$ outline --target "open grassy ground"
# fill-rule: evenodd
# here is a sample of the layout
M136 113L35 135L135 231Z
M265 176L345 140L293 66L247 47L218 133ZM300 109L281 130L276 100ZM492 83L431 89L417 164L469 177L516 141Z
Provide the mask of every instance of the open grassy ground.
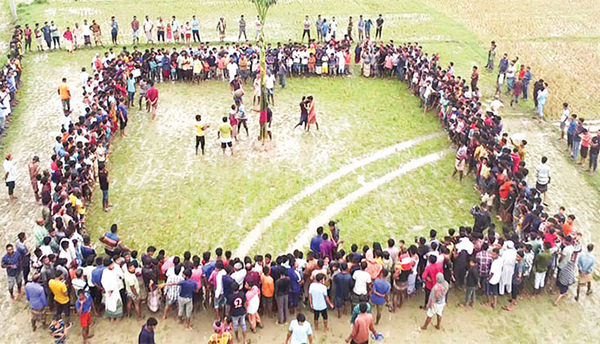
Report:
M256 117L250 120L250 138L243 135L234 157L222 156L213 127L207 131L207 158L193 155L193 115L200 113L208 123L216 126L231 104L225 83L211 82L192 87L178 84L160 84L161 100L158 120L152 124L148 114L134 110L130 114L129 137L116 140L110 161L112 212L102 213L98 194L90 210L87 223L95 238L114 222L119 223L126 243L140 249L151 243L176 254L190 248L194 253L220 245L234 249L263 217L302 190L354 161L388 146L440 130L434 118L422 116L416 100L393 80L366 80L356 77L335 79L290 79L286 90L277 90L274 111L274 141L263 148L255 139L257 131ZM382 12L386 20L384 39L420 42L428 53L440 52L443 62L455 62L458 73L466 76L473 64L484 66L488 41L495 38L510 53L510 45L528 47L519 54L524 61L540 62L540 69L551 84L551 112L561 94L583 95L584 83L576 83L577 61L594 61L598 57L582 55L597 35L597 28L584 23L595 14L591 1L578 2L578 8L554 1L549 5L538 0L491 10L489 1L475 3L439 1L374 1L313 1L283 1L272 9L266 27L268 40L274 42L300 38L303 15L337 17L343 32L348 15L373 17ZM470 180L451 180L452 151L441 160L403 175L361 198L335 215L346 242L368 243L391 236L409 241L434 227L444 234L448 228L472 223L467 209L478 201ZM462 296L452 291L443 331L420 332L417 328L424 317L415 299L393 317L386 312L379 329L391 344L403 339L409 342L564 342L575 337L578 342L594 342L598 335L598 298L585 298L580 305L569 301L552 310L549 296L522 302L512 314L479 306L471 312L454 306ZM9 208L3 194L2 203L8 210L0 216L5 241L13 240L17 231L27 230L39 213L32 203L24 165L34 153L47 160L62 116L54 88L63 75L70 79L75 90L80 67L89 65L95 49L68 55L62 51L25 56L25 87L19 95L21 101L3 149L14 153L21 172L18 189L22 201ZM216 1L185 3L163 0L141 5L136 1L52 1L42 4L20 5L21 24L54 19L61 28L87 18L100 21L107 42L109 16L116 15L121 24L122 40L129 43L128 24L132 15L177 16L181 20L195 14L201 19L203 39L216 40L216 19L222 15L228 19L230 41L238 34L234 20L241 14L253 19L255 11L248 2ZM431 153L449 151L442 135L352 171L295 204L250 251L277 253L286 248L307 223L328 205L406 163ZM550 157L557 163L550 196L552 210L560 204L581 211L582 228L593 240L598 240L597 202L581 202L568 187L573 183L582 188L586 181L555 155ZM29 320L24 302L14 305L4 297L0 305L0 320L4 325L0 342L43 343L48 339L46 333L23 330ZM194 316L194 332L184 332L174 320L161 321L157 336L161 343L205 342L209 331L209 313L203 312ZM100 320L93 343L132 342L141 324L130 319L113 326ZM297 102L306 94L316 95L320 131L309 134L290 130L299 118ZM334 331L328 335L318 332L316 343L341 343L348 328L346 318L332 323ZM265 331L250 337L253 343L281 342L286 332L269 321ZM533 141L539 137L531 123L511 116L506 125L511 132L524 132ZM551 145L545 132L541 143L532 144L530 165ZM541 34L553 24L571 28L569 32ZM481 86L485 92L493 88L491 75L482 75ZM562 45L567 48L583 47L571 59L559 49ZM552 63L543 61L555 61L563 67L554 78ZM77 325L72 331L71 340L79 341ZM531 16L507 13L518 8ZM498 20L490 20L490 13L500 13ZM530 32L539 34L530 40L524 37ZM593 70L585 81L594 82ZM72 103L80 106L79 94ZM537 48L549 48L550 55Z
M600 14L600 8L597 1L591 0L565 1L558 0L540 1L526 1L510 0L502 2L501 6L490 1L442 0L423 0L431 7L464 25L477 35L478 42L487 49L491 40L495 40L498 45L498 55L507 52L512 59L517 54L523 63L531 66L535 78L543 78L549 85L548 111L552 118L559 118L563 102L570 102L575 112L587 118L598 118L598 111L600 104L594 97L600 90L600 73L593 66L600 64L600 47L598 43L600 36L600 26L596 25L596 19Z
M252 143L242 142L239 156L234 160L220 157L214 130L208 134L208 159L193 157L193 115L199 113L216 126L230 105L225 83L209 83L191 88L180 85L161 85L161 110L165 112L156 124L150 123L147 116L132 114L130 137L123 142L117 142L111 162L113 212L102 214L97 201L90 211L89 224L95 234L101 232L113 222L119 223L128 242L138 246L159 242L171 250L208 248L217 245L234 247L261 217L266 216L273 207L295 194L304 186L348 163L349 159L367 155L370 151L437 130L435 120L428 118L423 121L415 99L407 94L395 81L345 79L321 79L291 80L288 89L277 94L274 131L276 140L267 153L261 151L252 136ZM201 13L201 37L214 41L218 38L212 24L222 15L229 20L229 39L233 40L237 32L235 21L241 13L252 19L254 8L245 1L226 6L218 1L179 7L168 1L155 3L141 12L136 3L102 2L52 3L20 5L21 23L54 20L61 28L86 19L97 19L105 28L104 35L107 42L109 17L116 13L121 25L121 42L129 43L128 23L133 15L150 17L177 15L181 22L194 13ZM449 21L423 3L408 3L396 1L393 13L386 13L385 38L403 41L420 41L428 52L439 52L445 62L454 61L458 71L468 72L470 66L483 56L472 33ZM375 17L381 10L376 2L345 3L337 1L324 12L320 2L292 2L273 7L265 28L268 39L272 42L298 38L304 13L338 17L341 31L349 15ZM296 206L304 216L288 215L283 225L273 227L289 236L298 231L311 212L316 211L357 186L356 176L348 176L320 192L325 196L317 195ZM321 133L308 135L286 132L297 118L297 103L301 95L316 93ZM70 79L75 80L77 67L87 65L92 52L69 55ZM43 65L59 68L63 64L66 53L51 53ZM424 154L445 148L444 139L438 139L435 143L412 149ZM392 158L373 165L372 170L392 169L399 161ZM191 238L172 234L190 230L195 234ZM276 239L277 246L285 245L285 240ZM368 181L374 174L365 173L364 178ZM227 235L220 234L227 229Z

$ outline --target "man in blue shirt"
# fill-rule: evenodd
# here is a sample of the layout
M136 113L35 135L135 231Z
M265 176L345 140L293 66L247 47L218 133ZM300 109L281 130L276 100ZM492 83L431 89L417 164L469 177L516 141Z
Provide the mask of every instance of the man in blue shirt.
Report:
M373 283L373 290L371 296L371 302L376 305L377 314L375 324L378 324L381 317L381 311L384 304L386 303L387 295L390 292L391 286L387 279L388 274L388 270L384 269L379 277Z
M370 30L373 23L371 19L369 19L365 21L365 34L366 38L370 38Z
M133 103L136 90L136 81L132 73L130 73L128 78L127 81L127 90L128 98L127 107L129 108L132 103Z
M16 297L13 292L15 284L17 287L19 296L21 293L22 282L21 259L20 253L15 250L12 244L6 244L6 250L7 254L3 256L1 263L2 268L6 269L8 278L8 289L11 297L15 302L18 298L18 294Z
M52 48L52 44L51 31L50 26L49 26L47 21L43 23L45 24L44 25L41 30L43 34L45 42L47 43L48 49L50 49Z
M302 280L302 272L298 268L298 264L296 260L291 260L289 269L287 267L288 276L290 277L291 285L289 296L289 307L292 314L294 314L297 307L299 303L300 290L301 290L300 284Z
M312 252L316 255L320 255L320 244L321 244L323 240L322 236L323 232L323 226L322 228L321 226L317 228L317 235L312 238L310 244L310 248Z
M335 307L337 308L338 318L341 318L341 314L346 312L346 306L350 298L350 292L352 288L352 277L348 271L348 265L345 261L341 263L340 273L333 277L333 282L335 289L334 302L335 300Z
M87 262L88 257L97 255L96 254L95 250L91 245L91 240L89 235L85 235L83 238L83 244L81 247L81 251L82 259Z
M191 329L190 323L193 309L193 294L197 291L198 287L197 282L191 279L192 271L188 267L183 273L185 279L176 283L167 283L157 286L161 289L168 286L173 286L178 285L180 289L178 300L178 316L183 319L185 328L187 329Z
M33 331L37 330L36 329L36 324L38 321L42 322L42 326L45 327L46 323L44 314L44 310L47 306L47 297L43 286L41 282L41 277L39 274L35 274L30 282L25 285L26 298L30 305L31 313L32 316L31 321Z
M532 80L531 67L526 67L526 71L523 76L522 80L523 84L522 93L523 100L527 100L528 98L528 92L530 81Z
M88 343L89 333L89 329L91 325L92 297L86 292L81 288L77 293L77 298L75 303L75 307L80 319L80 323L82 330L83 343Z
M128 113L127 108L123 102L120 102L118 106L117 107L117 112L119 124L121 126L119 126L121 134L122 137L126 137L125 130L126 127L128 122Z
M98 265L92 272L92 276L91 278L92 282L97 288L101 289L101 281L104 270L111 264L111 260L108 258L104 259L104 260L102 265Z
M155 344L154 337L154 330L158 323L157 319L153 317L150 317L142 328L139 335L138 340L138 344Z
M595 246L591 243L587 245L587 252L579 255L577 262L579 273L579 278L578 282L576 295L575 300L578 301L581 287L587 284L587 290L586 295L590 295L592 293L591 289L592 275L595 265L595 258L592 252Z
M111 36L113 45L117 45L118 26L118 22L116 20L114 16L112 16L111 19Z

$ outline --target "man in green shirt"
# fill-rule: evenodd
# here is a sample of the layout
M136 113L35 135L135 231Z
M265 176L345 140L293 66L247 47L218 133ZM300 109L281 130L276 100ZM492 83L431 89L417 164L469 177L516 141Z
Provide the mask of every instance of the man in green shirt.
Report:
M545 279L549 264L552 258L552 253L550 252L551 246L550 242L544 242L544 250L535 257L534 264L534 269L535 273L534 280L534 285L535 293L539 294L545 285Z
M227 147L229 147L231 152L231 155L234 155L232 144L231 134L232 128L230 124L229 125L228 120L227 116L222 118L223 123L219 126L218 131L218 136L221 142L221 147L224 155Z

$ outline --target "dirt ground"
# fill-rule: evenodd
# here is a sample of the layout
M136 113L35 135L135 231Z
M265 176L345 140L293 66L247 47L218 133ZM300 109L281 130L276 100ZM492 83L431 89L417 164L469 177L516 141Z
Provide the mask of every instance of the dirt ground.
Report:
M471 343L496 340L521 342L530 341L561 342L576 335L580 342L592 342L600 333L598 325L598 293L584 298L577 304L571 296L555 309L551 304L551 296L544 296L535 300L525 300L510 314L478 305L475 310L464 310L455 306L462 297L462 293L453 291L446 311L442 330L419 331L419 327L426 315L417 307L423 295L419 295L393 316L385 311L381 324L376 328L387 338L385 342L394 343L400 339L410 342L437 342L442 341ZM597 241L600 234L597 229L600 224L598 191L589 188L587 182L556 144L557 132L549 126L539 126L525 114L506 114L505 119L505 128L515 139L526 138L529 143L526 161L533 170L542 155L548 156L553 173L553 178L549 193L550 212L562 205L577 216L577 226L584 234L586 241ZM0 193L0 205L7 210L0 213L0 224L3 229L2 234L5 243L14 238L16 231L33 226L33 218L39 215L39 208L33 204L25 169L28 159L34 154L47 155L52 145L52 136L46 133L53 132L60 118L60 113L45 105L56 101L50 94L29 92L20 105L27 108L17 120L21 122L21 133L11 143L19 171L17 194L20 198L16 204L9 205L6 193ZM51 342L45 331L30 332L27 305L24 301L13 303L3 291L0 295L0 320L4 326L0 336L0 343L38 343ZM186 331L172 319L161 321L157 330L157 340L162 343L205 342L211 332L210 327L211 312L202 311L196 314L193 320L194 331ZM96 334L91 343L133 343L143 322L131 319L126 319L113 325L102 319L92 331ZM285 327L274 325L274 319L265 319L265 329L249 336L253 343L283 343L285 336ZM320 331L315 335L317 343L341 343L351 329L346 316L340 320L332 319L331 332L327 335ZM31 85L50 87L52 82L33 76L27 81ZM76 324L71 330L71 342L79 341L79 329ZM65 75L76 75L75 68L65 67ZM0 278L0 290L6 290L6 278ZM143 316L150 316L146 309Z
M523 300L512 313L488 308L478 304L473 311L456 307L463 294L453 290L447 307L441 332L432 328L425 333L419 329L426 315L418 308L423 294L415 297L393 316L386 311L377 330L386 336L385 343L412 342L460 342L464 343L499 342L540 342L559 343L569 341L595 343L600 335L599 292L583 298L578 303L574 301L572 288L569 298L557 307L551 305L553 296L545 295L533 300ZM5 191L0 192L0 235L4 242L13 241L17 232L32 229L35 218L40 216L40 209L34 204L27 175L26 164L33 155L49 156L53 141L52 134L60 122L61 115L53 92L36 92L36 90L56 87L55 82L32 74L27 80L27 93L21 100L20 108L24 108L17 119L19 132L15 133L10 147L19 171L16 193L20 200L11 206ZM526 160L532 172L543 154L547 156L552 170L552 183L549 190L549 211L554 212L562 205L577 216L576 227L584 234L585 242L597 242L600 238L600 193L591 187L575 165L569 161L560 145L556 143L557 132L548 125L540 126L526 114L508 114L503 116L506 130L516 139L524 138L529 142ZM0 343L51 343L46 330L30 331L28 306L25 301L11 302L6 291L6 279L2 273L0 280ZM186 331L174 319L174 311L168 320L162 321L160 317L156 335L158 343L206 343L211 332L210 325L213 315L211 311L200 311L193 316L194 331ZM91 331L96 334L90 343L134 343L143 321L125 319L115 325L101 319ZM272 319L264 319L265 328L258 333L248 335L253 343L284 343L286 330ZM321 329L315 334L316 343L341 343L350 330L348 316L341 319L332 318L331 331L327 336ZM66 65L62 72L69 78L76 79L79 67ZM77 324L70 330L70 343L80 342L80 331ZM277 145L276 154L282 154L294 148L293 144L289 146ZM72 102L79 105L80 99L78 94ZM36 56L41 61L47 57L41 54ZM149 312L144 307L144 317L150 316Z

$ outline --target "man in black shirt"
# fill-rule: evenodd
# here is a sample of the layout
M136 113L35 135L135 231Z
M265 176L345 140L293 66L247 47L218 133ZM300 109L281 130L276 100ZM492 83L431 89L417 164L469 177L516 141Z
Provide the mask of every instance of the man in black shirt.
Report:
M230 316L232 317L233 327L235 334L236 342L239 341L238 330L239 326L242 329L243 341L242 343L247 343L246 337L247 333L247 328L245 320L246 310L245 306L246 302L246 298L244 292L239 289L239 285L235 282L233 282L231 288L235 291L231 296L227 298L228 303L230 312Z
M377 20L376 21L376 31L375 38L377 39L381 39L382 30L383 26L384 20L382 17L382 14L379 14L379 16Z
M599 156L600 148L600 131L598 131L596 136L593 137L591 141L590 148L589 173L593 175L597 168L598 154Z
M109 210L109 181L108 172L105 165L101 164L99 167L99 171L100 170L98 175L100 187L101 188L103 197L102 196L103 211L108 212Z
M491 223L491 216L486 203L482 202L479 207L474 207L471 209L471 213L474 218L474 222L473 231L481 233L489 227Z
M475 300L476 291L479 289L480 282L479 281L479 271L477 267L477 260L473 257L469 262L469 268L465 277L465 282L466 289L465 304L458 304L462 307L467 306L473 307Z
M276 298L277 305L278 319L278 324L286 324L287 320L288 312L288 304L290 287L291 281L287 274L287 269L281 269L281 273L279 277L275 282L275 286L274 290Z

